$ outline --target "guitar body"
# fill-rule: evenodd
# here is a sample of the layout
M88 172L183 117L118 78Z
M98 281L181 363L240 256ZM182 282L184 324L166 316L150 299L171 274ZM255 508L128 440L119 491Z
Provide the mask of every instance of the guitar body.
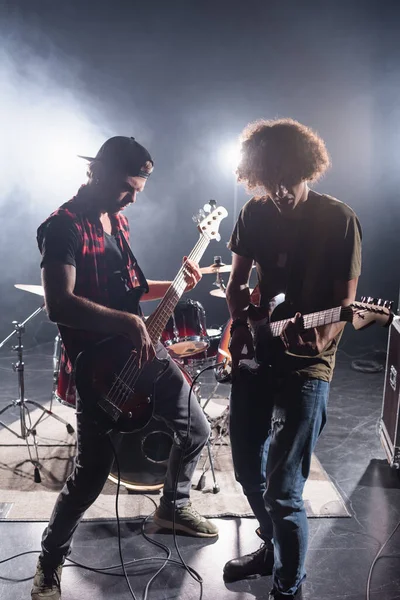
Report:
M255 338L256 356L258 362L266 362L271 356L266 354L266 350L270 347L270 337L266 340L261 340L265 328L259 327L274 320L278 320L282 315L286 316L286 313L290 312L290 306L286 305L283 299L283 294L275 297L269 302L268 308L263 308L255 304L260 298L258 285L253 291L250 297L252 303L249 305L249 317ZM225 326L221 338L216 359L217 363L225 363L215 370L215 374L216 380L220 383L231 383L231 355L229 350L230 336L230 329L232 322L231 318Z
M83 352L78 356L75 364L76 380L77 389L85 412L105 432L115 430L125 433L138 431L147 425L153 415L154 406L153 399L154 384L168 366L168 360L160 360L156 358L139 370L132 359L134 348L130 341L126 338L118 336L105 339L97 344L91 349ZM129 359L129 372L125 367ZM124 380L121 379L120 374L124 374Z
M249 304L248 316L254 340L255 354L255 360L240 360L240 365L254 372L260 364L272 365L274 361L276 338L278 338L288 321L294 317L293 306L283 301L285 297L281 294L271 300L268 308L263 308ZM340 306L301 316L300 329L304 331L311 328L338 322L351 323L356 330L364 329L375 323L387 328L393 320L392 302L379 299L374 303L373 299L363 297L361 302L355 301L345 306ZM224 364L216 369L215 374L218 383L231 383L231 355L229 349L231 320L229 320L223 332L217 355L217 363L223 362Z

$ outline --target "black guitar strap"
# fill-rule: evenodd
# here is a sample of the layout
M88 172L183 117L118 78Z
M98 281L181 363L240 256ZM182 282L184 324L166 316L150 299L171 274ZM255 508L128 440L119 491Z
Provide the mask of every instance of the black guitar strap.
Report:
M138 279L140 287L144 289L144 293L148 293L149 289L148 282L137 261L128 242L127 241L122 231L119 231L118 236L119 234L122 241L122 245L129 256L131 260L135 270L136 275Z

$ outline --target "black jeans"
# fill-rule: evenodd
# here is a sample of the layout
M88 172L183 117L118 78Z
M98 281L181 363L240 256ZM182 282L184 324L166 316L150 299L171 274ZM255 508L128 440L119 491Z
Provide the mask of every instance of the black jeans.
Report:
M41 560L42 564L55 567L62 563L69 552L73 535L86 510L90 507L100 494L112 467L114 456L110 443L106 436L99 434L91 421L87 419L78 400L77 411L77 452L74 471L69 477L58 497L49 523L43 534ZM166 371L157 382L155 393L155 416L164 420L174 432L174 441L171 451L161 502L172 503L174 499L174 488L183 445L186 441L187 431L189 386L178 367L168 356L164 347L160 343L157 347L157 357L162 358L169 358L169 365ZM191 395L191 424L189 437L186 443L186 449L177 489L176 506L183 506L189 502L191 480L201 452L210 435L209 424L195 396ZM114 446L118 447L121 434L111 434Z

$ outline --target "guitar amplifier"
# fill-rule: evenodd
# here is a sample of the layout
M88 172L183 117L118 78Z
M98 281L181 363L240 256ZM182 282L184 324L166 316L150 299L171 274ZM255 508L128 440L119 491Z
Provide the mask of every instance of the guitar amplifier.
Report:
M400 317L395 317L390 327L389 334L387 355L383 399L383 403L379 429L381 442L386 453L387 459L391 467L398 469L400 468L400 365Z

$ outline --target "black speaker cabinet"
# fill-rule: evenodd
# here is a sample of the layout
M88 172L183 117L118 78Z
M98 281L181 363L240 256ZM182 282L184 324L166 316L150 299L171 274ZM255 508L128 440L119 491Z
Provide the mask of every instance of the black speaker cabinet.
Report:
M399 421L400 397L400 317L395 317L390 327L389 334L384 388L382 412L380 423L380 438L390 466L399 469L400 467L400 425Z

